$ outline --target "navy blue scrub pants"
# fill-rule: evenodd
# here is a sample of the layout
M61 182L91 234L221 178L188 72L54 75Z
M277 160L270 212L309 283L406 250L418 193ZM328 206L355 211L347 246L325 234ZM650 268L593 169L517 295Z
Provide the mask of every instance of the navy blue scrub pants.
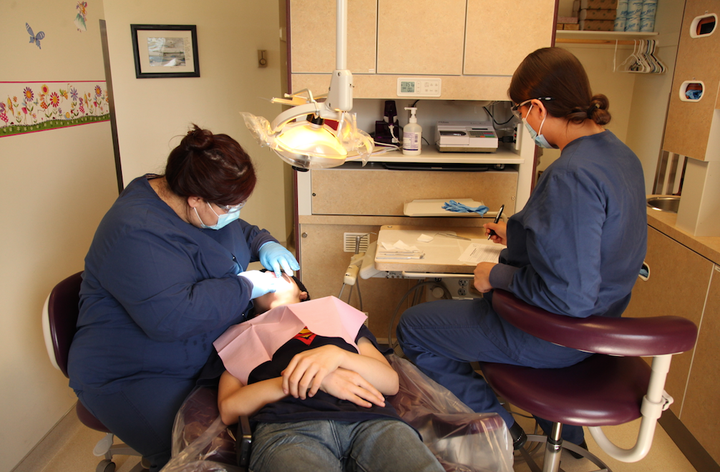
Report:
M171 438L175 416L187 396L195 386L195 380L171 378L150 378L146 379L118 382L120 388L112 394L90 390L75 391L80 400L86 408L121 440L144 456L151 464L150 471L158 471L167 463L171 456Z
M397 338L405 355L422 371L431 378L447 388L474 411L480 413L497 412L510 428L515 421L511 414L500 404L493 390L481 376L477 374L471 365L473 361L502 363L539 368L559 368L575 364L586 358L589 354L552 344L529 335L506 322L494 312L488 300L484 298L471 300L443 300L416 305L405 311L397 327ZM582 427L565 425L562 434L563 439L576 444L582 443L584 436ZM548 433L551 422L537 418L540 425Z

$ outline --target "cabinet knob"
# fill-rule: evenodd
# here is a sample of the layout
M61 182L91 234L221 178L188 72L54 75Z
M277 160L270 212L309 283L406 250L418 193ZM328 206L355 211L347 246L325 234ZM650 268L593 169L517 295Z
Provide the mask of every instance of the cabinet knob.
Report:
M301 232L301 237L303 238L307 238L308 236L309 235L305 232L303 232L302 234Z

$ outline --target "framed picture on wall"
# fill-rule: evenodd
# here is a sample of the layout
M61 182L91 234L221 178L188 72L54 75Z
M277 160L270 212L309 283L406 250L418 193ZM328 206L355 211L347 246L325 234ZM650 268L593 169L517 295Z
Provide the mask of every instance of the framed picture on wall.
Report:
M136 78L200 77L199 67L197 38L195 25L144 25L132 24L131 28L136 74Z

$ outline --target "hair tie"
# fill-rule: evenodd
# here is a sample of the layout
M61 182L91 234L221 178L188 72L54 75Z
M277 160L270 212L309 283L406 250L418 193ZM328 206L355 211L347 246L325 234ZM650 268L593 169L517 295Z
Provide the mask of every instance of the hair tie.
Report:
M597 103L593 103L588 109L586 112L589 117L595 110L599 108L599 106Z

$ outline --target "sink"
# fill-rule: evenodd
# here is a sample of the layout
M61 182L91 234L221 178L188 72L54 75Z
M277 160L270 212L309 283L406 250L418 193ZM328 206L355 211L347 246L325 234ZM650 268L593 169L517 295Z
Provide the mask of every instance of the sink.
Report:
M655 210L667 212L677 213L679 204L680 198L679 196L653 196L647 198L647 205Z

